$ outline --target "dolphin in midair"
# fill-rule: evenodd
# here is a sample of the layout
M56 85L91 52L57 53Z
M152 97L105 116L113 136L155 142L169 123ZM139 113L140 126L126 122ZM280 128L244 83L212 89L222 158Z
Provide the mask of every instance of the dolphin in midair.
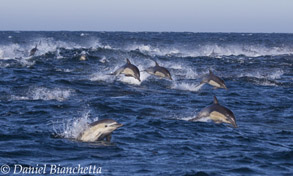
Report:
M115 71L115 72L110 75L113 75L118 76L120 74L124 74L126 76L133 77L139 81L141 81L140 78L140 73L138 68L129 61L129 59L126 59L127 63Z
M29 56L31 56L35 55L35 54L38 49L37 48L37 43L36 45L32 50L31 48Z
M159 65L155 60L155 65L154 67L150 67L145 70L148 73L159 77L166 78L172 80L171 74L170 73L166 68L159 66Z
M84 142L89 142L100 141L106 139L109 143L110 141L112 132L123 125L118 123L114 120L110 119L105 119L101 120L91 123L88 128L81 133L79 135L77 139Z
M209 71L209 75L205 76L202 80L200 84L200 85L203 84L207 83L211 85L212 87L213 85L215 89L218 88L222 88L227 89L227 88L223 80L217 76L213 74L213 73L210 69Z
M213 104L204 108L198 113L196 117L188 121L200 121L204 119L210 119L214 121L216 123L227 123L232 125L236 128L237 127L236 120L236 119L232 111L225 107L219 104L217 99L215 95L214 98Z

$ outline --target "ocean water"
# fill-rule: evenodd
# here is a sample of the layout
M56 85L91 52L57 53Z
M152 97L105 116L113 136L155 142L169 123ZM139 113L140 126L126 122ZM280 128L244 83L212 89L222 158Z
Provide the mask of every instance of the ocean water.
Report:
M293 175L293 34L217 33L155 33L143 32L139 33L123 32L32 32L10 31L0 33L0 65L1 69L0 88L0 124L0 165L9 167L11 176L16 164L26 167L35 167L47 164L48 170L50 165L60 165L60 167L93 166L101 167L101 175L261 175ZM76 141L77 136L90 122L106 118L113 119L125 125L113 132L111 143L103 142L87 143ZM232 128L228 125L209 122L189 122L201 109L211 104L215 94L220 103L234 112L239 128ZM107 75L125 63L126 57L141 70L154 65L154 59L162 66L168 68L174 81L158 78L141 71L141 83L130 77ZM209 69L224 80L229 90L215 89L208 85L198 86L203 76L207 74ZM29 57L29 51L37 44L39 49L34 57ZM83 53L87 56L87 61L78 60Z

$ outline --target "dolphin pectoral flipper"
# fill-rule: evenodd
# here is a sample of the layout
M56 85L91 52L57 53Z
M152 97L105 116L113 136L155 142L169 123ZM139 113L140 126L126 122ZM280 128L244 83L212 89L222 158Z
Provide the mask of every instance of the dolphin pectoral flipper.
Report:
M201 86L202 85L207 84L205 82L201 81L199 85L197 87Z
M197 115L197 117L187 120L190 121L196 121L200 119L202 117L198 117Z
M125 68L120 68L115 71L116 72L111 73L111 75L113 75L118 76L124 69Z
M107 137L106 135L106 141L110 142L112 137L110 133Z

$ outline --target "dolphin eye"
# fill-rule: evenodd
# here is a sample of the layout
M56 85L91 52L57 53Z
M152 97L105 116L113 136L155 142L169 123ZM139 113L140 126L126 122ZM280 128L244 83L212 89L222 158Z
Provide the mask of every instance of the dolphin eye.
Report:
M108 125L105 125L106 128Z

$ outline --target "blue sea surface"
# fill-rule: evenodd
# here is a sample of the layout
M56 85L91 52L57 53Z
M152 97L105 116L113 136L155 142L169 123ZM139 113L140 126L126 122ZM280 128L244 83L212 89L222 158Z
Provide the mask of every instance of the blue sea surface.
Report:
M11 168L8 174L13 175L13 170L16 164L34 167L45 165L58 165L62 167L93 166L101 167L101 175L233 175L293 175L293 34L219 33L206 33L98 32L39 32L1 31L0 36L0 66L1 70L0 85L0 137L0 166L6 164ZM111 143L99 142L89 143L77 141L77 136L84 130L88 123L107 117L125 125L113 132ZM214 94L218 99L220 104L230 109L235 115L238 128L233 128L229 125L210 122L190 122L202 108L212 104ZM173 81L156 77L145 72L141 72L141 83L131 77L108 75L127 62L126 57L142 71L155 65L154 60L170 71ZM202 77L209 73L209 69L224 80L229 90L215 89L208 85L199 86ZM29 57L29 51L38 44L38 50L33 57ZM87 60L80 60L80 55L86 55Z

